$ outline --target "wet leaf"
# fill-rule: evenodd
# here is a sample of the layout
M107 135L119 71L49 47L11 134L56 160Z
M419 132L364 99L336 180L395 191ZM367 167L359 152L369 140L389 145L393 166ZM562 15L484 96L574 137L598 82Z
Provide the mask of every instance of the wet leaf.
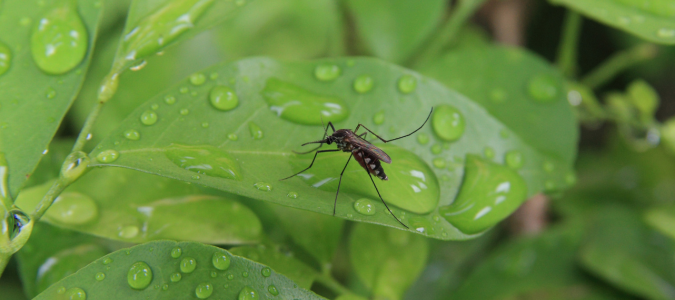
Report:
M276 249L269 246L260 245L255 247L251 246L247 246L237 247L230 249L230 252L235 255L241 256L268 266L292 280L302 288L309 289L317 276L317 272L300 261L291 256L285 254Z
M0 30L3 34L0 38L0 49L8 49L10 57L9 68L0 75L0 152L4 152L9 164L9 186L11 194L16 195L32 173L50 142L70 105L77 94L85 76L96 36L101 9L100 2L83 0L67 2L30 0L6 2L0 11ZM58 46L54 47L54 56L42 56L41 61L45 62L44 71L33 58L33 48L39 53L51 42L58 44L59 40L50 40L64 30L70 30L73 21L81 40L73 41L84 54L71 56L73 51ZM47 20L46 33L34 34L48 39L32 43L31 37L42 19ZM51 72L56 69L60 70L58 74ZM69 56L68 60L61 55Z
M380 192L397 216L404 217L411 230L441 239L464 239L472 237L462 233L436 213L439 206L447 206L453 202L461 185L465 156L470 153L489 156L488 160L503 163L508 152L523 158L513 169L526 180L528 196L540 192L546 183L561 188L567 185L565 178L570 166L532 148L478 105L432 80L388 63L371 59L339 59L297 63L285 63L266 58L255 58L214 66L195 75L210 77L203 82L193 83L190 77L138 107L123 123L90 154L98 158L91 165L122 166L208 186L256 199L332 215L339 174L350 156L344 153L324 153L319 155L312 169L295 178L278 181L301 170L310 164L313 155L296 155L292 151L306 151L309 147L300 148L301 143L320 139L323 133L320 121L333 121L337 128L355 128L360 122L387 139L410 133L423 123L432 107L443 108L416 135L385 145L375 143L392 157L394 163L383 165L389 181L375 180ZM352 161L345 172L335 214L340 217L402 228L380 201L367 173ZM237 106L230 110L218 110L212 103L211 91L216 85L231 88L230 101L236 98ZM354 82L365 74L373 78L373 87L363 94L354 89ZM141 137L136 141L125 138L125 131L136 130ZM456 126L450 121L459 114L462 126ZM156 116L155 123L140 120L144 116ZM490 179L491 169L500 174L502 168L490 167L486 176ZM305 115L292 111L301 107L308 110ZM438 135L439 130L443 138L458 138L453 142L447 142ZM327 81L316 79L315 72L323 79L337 77ZM108 154L119 153L114 159ZM517 203L524 199L509 199ZM297 106L300 101L308 106ZM369 134L369 140L377 141ZM323 149L334 149L325 145Z
M440 22L448 1L436 0L419 1L399 0L350 0L345 2L353 17L358 34L362 39L366 47L376 56L390 61L401 62L410 57L429 36Z
M110 239L136 243L162 239L188 240L218 244L237 244L254 242L260 237L262 227L258 218L251 210L236 201L239 197L231 196L226 198L208 195L203 191L192 185L170 179L121 168L107 168L89 172L68 188L60 195L42 220L57 226ZM30 212L50 187L52 182L25 190L17 200L17 205Z
M280 297L304 299L324 299L309 291L300 288L288 278L270 269L269 276L263 276L262 271L266 266L229 253L222 249L212 246L191 242L156 241L117 251L103 257L72 275L56 283L35 298L36 300L51 299L62 299L63 294L67 295L81 289L80 293L86 293L87 299L168 299L195 298L234 299L242 293L255 293L257 297L252 299L278 299L270 292L272 285ZM95 279L99 273L105 274L101 280ZM214 257L222 257L218 262ZM222 261L229 262L226 267ZM146 271L133 273L135 271Z
M375 298L400 299L404 292L417 278L425 266L428 254L428 240L420 236L379 226L375 226L361 223L356 225L351 231L349 246L349 254L352 266L359 279L370 289Z
M640 1L624 0L549 0L551 3L565 6L580 13L589 18L632 34L649 41L662 44L675 44L675 5L672 1L664 0L644 0Z

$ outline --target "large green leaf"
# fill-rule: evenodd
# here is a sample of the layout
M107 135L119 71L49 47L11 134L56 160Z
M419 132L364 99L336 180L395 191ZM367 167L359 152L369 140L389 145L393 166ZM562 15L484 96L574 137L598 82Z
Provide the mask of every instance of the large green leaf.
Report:
M309 289L317 276L317 272L300 261L293 257L280 252L279 249L261 244L255 247L249 246L238 247L230 249L230 253L256 261L269 266L278 272L288 277L296 283L302 288Z
M508 198L509 208L519 204L525 194L531 195L541 191L545 185L564 186L568 165L536 151L478 105L436 82L405 69L374 59L337 59L314 62L285 63L265 58L254 58L212 67L190 77L177 86L157 95L139 107L107 138L91 154L93 166L122 166L220 189L248 197L332 215L338 177L349 155L342 153L321 153L312 168L302 176L283 181L278 180L301 170L310 164L313 155L295 155L292 150L307 150L299 145L322 137L321 121L333 121L338 128L353 128L360 122L389 139L411 132L422 124L432 107L437 106L433 119L414 136L382 147L393 159L393 164L384 166L390 180L377 182L380 191L395 213L416 232L443 239L462 239L471 238L440 217L436 209L453 203L462 181L464 158L468 153L485 154L489 159L472 158L467 168L475 171L474 182L468 185L464 204L473 202L472 193L489 193L475 198L481 202L476 207L490 206L495 200L489 197L500 197L499 203ZM346 170L336 212L342 218L401 227L381 203L366 172L353 161ZM506 179L506 188L520 191L512 197L488 194ZM296 98L307 105L292 104L279 118L276 111L282 102ZM512 164L516 172L488 160L502 162L513 155L521 160ZM375 83L369 91L363 93L364 74ZM141 137L137 140L125 138L125 132L136 130ZM492 225L501 220L503 214L498 217L480 219ZM510 213L497 206L493 213ZM461 118L456 127L450 122L454 117ZM232 91L219 98L210 94ZM320 111L325 102L332 111ZM451 144L440 137L458 139ZM315 78L330 79L339 70L338 77L324 81ZM231 110L226 105L237 103L237 107ZM217 106L210 103L212 97Z
M167 239L186 240L217 244L237 244L258 241L262 231L261 223L252 211L235 200L236 196L223 197L209 196L193 185L136 171L118 168L107 168L89 172L65 190L47 212L42 220L57 226L98 236L128 242L139 243L152 240ZM25 210L32 210L50 187L52 182L24 190L17 200L17 205Z
M675 267L675 261L671 258L675 250L675 241L650 229L640 220L640 216L633 210L616 206L606 206L598 216L594 226L581 250L581 262L585 268L618 287L633 294L650 299L675 299L675 275L672 271Z
M675 4L670 0L642 0L638 1L632 0L548 0L554 4L563 5L571 9L579 12L583 14L587 17L635 35L649 41L662 44L675 44Z
M5 2L0 13L0 52L8 51L9 57L9 69L0 72L0 152L4 152L9 164L9 186L11 194L16 195L35 168L54 135L71 103L77 94L84 78L90 60L101 11L100 2L84 0L74 1L59 1L28 0ZM71 30L77 33L78 38L68 41L59 39L59 34ZM54 52L49 52L51 56L42 55L49 45L55 46ZM48 24L41 32L38 27L41 22ZM67 43L76 47L58 46ZM36 54L40 65L33 59Z
M296 299L324 299L308 291L298 287L293 281L263 265L241 257L233 255L222 249L212 246L191 242L156 241L117 251L103 257L72 275L58 282L36 297L35 300L52 299L65 299L75 293L86 294L86 299L143 299L235 299L277 299L281 298Z
M444 56L439 60L421 67L421 72L438 80L481 104L494 116L506 125L527 143L547 157L563 161L566 168L571 167L576 156L578 133L575 117L567 100L565 82L561 73L542 59L526 51L515 48L478 46L461 48Z
M448 1L436 0L415 1L411 0L351 0L345 2L353 17L357 32L366 46L374 55L384 59L396 62L402 62L415 52L441 21Z
M417 278L424 268L428 254L428 240L421 236L394 230L384 227L360 223L355 226L351 232L349 244L349 254L352 266L359 279L370 289L375 298L400 299L406 290Z

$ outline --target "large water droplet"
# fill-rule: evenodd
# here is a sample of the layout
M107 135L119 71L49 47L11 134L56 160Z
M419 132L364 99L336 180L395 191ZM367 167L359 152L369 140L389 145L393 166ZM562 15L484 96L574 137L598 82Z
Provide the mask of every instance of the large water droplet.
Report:
M315 73L314 71L315 76L318 80L325 81L330 81L334 80L339 77L341 73L341 69L336 65L332 64L319 64L315 69Z
M104 163L110 163L116 161L116 160L119 156L119 152L118 152L114 150L107 150L100 152L96 157L99 162Z
M89 196L75 192L66 192L58 196L46 214L50 219L63 224L74 225L84 224L94 219L98 214L98 209L96 203Z
M147 125L152 125L156 123L158 119L158 116L156 112L149 110L144 112L143 112L140 117L140 120L142 124Z
M373 215L376 213L376 209L374 203L374 202L369 199L365 198L362 198L354 202L354 208L357 212L362 214L365 215Z
M271 110L275 111L281 118L300 124L313 125L320 125L324 122L337 122L345 119L349 115L349 110L346 104L342 99L316 94L300 87L295 85L272 78L267 81L262 93Z
M523 156L521 152L517 150L510 150L512 151L508 151L505 155L505 161L508 166L514 169L518 169L522 167L524 162L523 161Z
M417 82L416 78L414 76L410 75L404 75L399 78L398 83L398 88L401 93L408 94L414 92L416 88Z
M137 130L131 129L127 130L126 130L123 134L126 139L133 140L139 140L140 138L140 134Z
M458 140L463 135L466 124L463 115L454 107L447 105L440 105L434 109L432 120L432 126L436 134L443 140L452 142Z
M81 151L77 151L68 155L65 160L61 168L61 174L66 180L71 181L76 179L80 177L85 171L90 162L90 159L87 154Z
M272 186L269 183L265 182L258 182L253 185L259 190L268 192L272 190Z
M212 263L215 268L219 270L227 270L231 264L231 260L228 255L222 252L217 252L213 254L212 259Z
M200 299L205 299L209 297L210 297L213 292L213 286L209 283L201 283L196 287L195 291L195 295Z
M557 95L559 92L559 88L556 82L555 78L547 74L544 74L533 77L528 83L527 89L529 94L534 100L542 102L547 102L555 100Z
M11 64L12 54L10 50L5 44L1 43L0 44L0 76L4 74L10 68Z
M83 289L76 287L69 289L63 293L65 299L72 300L86 300L87 298L86 292Z
M273 285L270 285L268 288L268 292L273 295L276 296L280 293L279 292L277 288Z
M240 300L258 300L259 298L258 294L252 287L246 286L240 291L240 292L237 299Z
M195 259L191 257L186 257L181 260L180 264L180 268L181 272L186 273L190 273L194 271L197 265L197 263Z
M209 94L209 99L212 106L218 110L227 111L231 110L237 107L238 103L238 97L232 88L225 86L219 85L212 88Z
M165 156L175 164L180 167L189 171L210 176L219 177L228 179L241 180L241 171L238 162L234 159L226 152L212 146L207 145L201 146L189 146L173 144L165 148Z
M354 81L353 86L353 87L356 92L362 94L366 93L372 89L374 85L374 81L372 77L369 75L364 75L366 74L358 76Z
M477 156L470 155L466 156L464 179L457 198L451 205L439 208L439 212L446 220L465 233L472 234L485 230L507 217L520 205L527 195L527 187L522 177L509 167L486 161Z
M48 11L39 21L34 24L31 37L31 50L32 56L37 65L45 72L51 74L62 74L71 70L81 62L87 52L88 44L88 34L85 26L77 11L76 2L70 1L63 1L62 4Z
M141 290L146 288L151 282L153 278L152 270L147 263L140 261L133 264L130 268L127 275L127 281L130 287L134 289Z
M252 138L257 139L262 139L264 136L264 134L261 128L256 124L252 122L249 122L249 130Z

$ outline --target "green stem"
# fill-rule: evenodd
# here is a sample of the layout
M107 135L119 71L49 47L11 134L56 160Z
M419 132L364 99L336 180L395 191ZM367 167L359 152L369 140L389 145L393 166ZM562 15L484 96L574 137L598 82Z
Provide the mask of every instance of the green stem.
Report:
M339 295L352 294L353 294L351 291L343 286L328 274L321 274L317 276L316 281L327 287Z
M629 49L618 53L612 56L582 78L581 83L592 89L595 89L607 83L608 82L621 72L630 67L644 61L654 58L657 54L658 48L656 45L650 44L641 44Z
M438 56L442 51L455 37L459 31L467 21L485 0L460 0L458 3L456 8L452 11L451 15L439 29L430 41L421 47L421 52L415 57L409 61L406 65L415 67L423 64Z
M58 178L38 204L35 209L31 217L35 222L39 221L39 220L44 214L54 201L68 185L62 177Z
M563 27L563 31L560 42L557 57L557 66L567 77L574 78L577 70L577 65L578 43L581 30L582 19L580 14L568 9Z

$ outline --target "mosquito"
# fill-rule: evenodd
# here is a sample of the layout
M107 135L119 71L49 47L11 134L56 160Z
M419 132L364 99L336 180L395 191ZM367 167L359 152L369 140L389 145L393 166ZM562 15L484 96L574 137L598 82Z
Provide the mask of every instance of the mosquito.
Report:
M336 130L332 122L328 122L324 129L323 139L302 144L302 146L319 143L319 146L307 152L295 152L298 154L306 154L314 152L314 158L308 167L297 173L279 180L285 180L298 175L310 169L313 165L319 153L334 152L350 152L350 155L340 175L338 186L336 193L334 204L333 216L335 216L337 200L343 175L352 157L356 159L369 176L378 195L382 202L390 213L400 224L409 229L406 225L397 218L383 199L373 179L372 175L376 176L380 179L386 181L388 178L383 169L380 161L390 164L392 160L386 153L366 140L367 133L369 132L383 142L386 143L407 137L422 129L429 119L433 111L433 106L428 116L422 125L411 133L389 140L384 139L363 125L359 123L355 130L345 129ZM317 151L324 143L330 145L335 142L338 149L322 150ZM357 134L358 130L362 127L367 131L361 134ZM329 126L333 132L330 136L327 133Z

